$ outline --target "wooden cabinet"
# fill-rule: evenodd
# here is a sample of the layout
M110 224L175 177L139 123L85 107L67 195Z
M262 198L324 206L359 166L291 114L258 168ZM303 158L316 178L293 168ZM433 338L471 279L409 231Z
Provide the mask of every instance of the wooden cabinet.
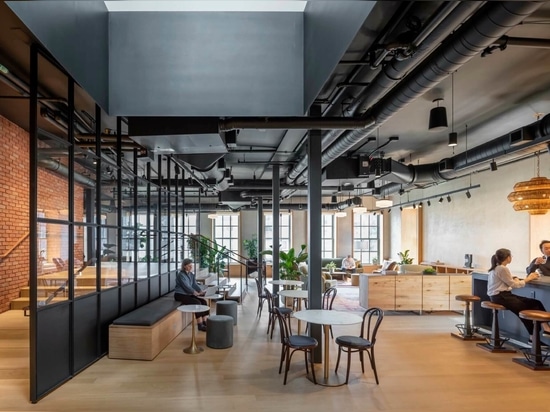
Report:
M382 308L384 310L395 310L395 276L361 276L360 281L360 305L365 308L376 307Z
M423 276L417 275L400 275L395 277L396 281L395 298L395 310L414 311L419 310L422 306L422 292Z
M468 294L472 294L472 275L462 275L458 274L456 275L449 275L449 280L450 310L458 311L459 310L463 310L465 306L465 302L455 300L455 295Z
M472 294L472 278L469 274L405 275L385 275L359 274L359 297L360 305L364 308L379 307L384 310L421 311L445 311L452 310L456 311L463 310L463 303L455 300L455 296L461 294Z
M449 310L449 276L443 275L428 275L422 276L423 280L422 293L423 293L422 306L422 310L427 311L434 311Z

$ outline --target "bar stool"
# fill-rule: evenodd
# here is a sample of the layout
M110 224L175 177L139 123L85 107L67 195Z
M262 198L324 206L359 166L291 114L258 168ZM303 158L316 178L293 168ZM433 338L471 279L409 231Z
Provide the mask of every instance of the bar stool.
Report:
M491 334L484 335L487 343L477 343L476 345L483 349L493 353L515 353L515 350L504 345L510 338L500 337L498 318L498 311L505 310L507 309L504 306L490 301L481 301L481 307L483 308L492 310L492 329Z
M457 324L455 325L459 331L459 333L453 332L450 334L455 337L463 340L474 341L481 341L486 339L476 334L478 330L478 328L471 325L471 314L470 303L477 302L481 300L479 296L471 295L456 295L454 300L465 302L465 308L464 312L465 320L464 324Z
M541 322L550 322L550 312L535 310L524 310L519 313L520 318L533 321L534 327L532 342L532 347L523 349L524 358L513 358L513 361L533 370L550 370L550 364L546 363L546 361L550 355L549 351L542 352L540 337Z

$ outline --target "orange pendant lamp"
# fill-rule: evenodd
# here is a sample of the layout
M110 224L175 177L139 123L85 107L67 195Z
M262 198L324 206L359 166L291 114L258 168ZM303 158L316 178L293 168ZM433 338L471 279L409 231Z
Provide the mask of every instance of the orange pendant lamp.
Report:
M540 166L539 155L537 152L537 177L533 177L528 181L519 182L514 185L513 192L508 195L507 199L513 203L513 207L515 211L526 211L531 215L545 215L550 209L550 179L544 177L540 177Z

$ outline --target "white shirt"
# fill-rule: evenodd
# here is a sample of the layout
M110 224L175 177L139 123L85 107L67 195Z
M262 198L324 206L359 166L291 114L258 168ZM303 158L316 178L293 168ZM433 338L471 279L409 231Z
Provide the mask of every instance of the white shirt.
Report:
M514 288L520 288L525 286L525 281L513 277L510 271L507 267L499 265L493 270L489 272L487 290L487 296L494 296L498 294L503 291L509 291Z
M342 268L345 269L355 269L356 265L355 264L355 260L351 257L347 258L344 258L342 262Z

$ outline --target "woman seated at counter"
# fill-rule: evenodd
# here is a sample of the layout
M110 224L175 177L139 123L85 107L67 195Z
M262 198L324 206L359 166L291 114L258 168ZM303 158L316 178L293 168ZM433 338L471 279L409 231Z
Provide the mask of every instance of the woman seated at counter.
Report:
M511 292L512 289L524 287L527 283L539 278L539 274L535 272L530 273L524 280L521 280L511 274L510 270L506 266L511 262L512 258L511 251L507 249L503 248L497 250L491 259L491 267L489 271L487 293L492 302L502 305L519 317L519 312L523 310L538 310L545 311L544 305L538 300L531 298L516 295ZM533 322L529 320L520 318L520 319L529 333L531 342L534 328ZM542 323L543 333L544 336L550 336L550 325L547 323Z

